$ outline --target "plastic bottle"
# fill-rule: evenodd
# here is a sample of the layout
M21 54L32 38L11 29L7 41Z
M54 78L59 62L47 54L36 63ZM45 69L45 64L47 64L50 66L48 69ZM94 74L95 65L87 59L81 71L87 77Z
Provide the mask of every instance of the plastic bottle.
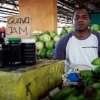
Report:
M5 41L5 28L4 27L0 27L0 67L3 67L4 65L5 54L4 56L5 49L5 43L4 45Z

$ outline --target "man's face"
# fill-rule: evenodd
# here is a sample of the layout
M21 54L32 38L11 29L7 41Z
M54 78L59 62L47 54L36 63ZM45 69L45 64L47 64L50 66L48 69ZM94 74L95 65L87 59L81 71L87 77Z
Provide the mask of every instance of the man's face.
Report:
M73 17L73 24L75 28L76 31L82 32L86 30L87 30L88 26L90 22L89 16L87 11L84 9L78 9L80 10L76 10Z

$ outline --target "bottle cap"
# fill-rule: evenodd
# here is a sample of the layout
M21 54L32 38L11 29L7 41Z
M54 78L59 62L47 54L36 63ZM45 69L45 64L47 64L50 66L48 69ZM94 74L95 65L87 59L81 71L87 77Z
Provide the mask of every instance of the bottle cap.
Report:
M20 41L22 39L18 38L6 38L6 40L10 42L11 41Z

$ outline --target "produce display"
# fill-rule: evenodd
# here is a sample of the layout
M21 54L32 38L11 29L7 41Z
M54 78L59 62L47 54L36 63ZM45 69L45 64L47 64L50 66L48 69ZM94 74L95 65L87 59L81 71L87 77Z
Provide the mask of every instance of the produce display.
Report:
M52 32L46 31L42 32L44 33L35 34L34 36L34 33L31 37L33 40L34 38L36 42L36 46L37 52L38 54L41 59L46 58L52 58L52 55L54 51L55 47L57 43L61 37L68 33L67 29L65 29L63 28L60 33L61 34L57 34L57 32L53 31ZM37 32L36 30L35 32Z
M54 31L50 32L47 30L43 32L39 31L37 31L37 30L33 32L35 33L31 35L32 40L33 39L35 39L36 43L36 47L37 51L38 54L41 59L46 58L52 58L52 55L56 45L60 38L67 34L69 32L75 31L73 30L75 29L73 25L70 25L69 29L68 27L68 30L64 28L63 27L60 33L61 34L56 34L58 33ZM91 24L93 25L89 26L90 29L100 32L100 26L97 24Z
M100 26L97 24L93 24L92 26L91 24L91 29L96 31L100 31Z
M58 92L53 95L52 100L100 100L100 58L98 58L94 59L91 63L94 65L98 65L97 66L94 70L83 70L79 73L80 79L77 83L78 84L71 84L68 86L63 88Z

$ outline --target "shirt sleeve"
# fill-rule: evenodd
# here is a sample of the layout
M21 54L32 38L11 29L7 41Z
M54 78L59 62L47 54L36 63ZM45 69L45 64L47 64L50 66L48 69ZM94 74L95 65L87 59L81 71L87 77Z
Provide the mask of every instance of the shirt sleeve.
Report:
M56 59L61 60L65 60L66 58L66 47L69 40L73 35L73 32L69 33L62 37L58 42L53 53L53 58Z
M64 42L62 39L62 37L56 45L55 49L53 53L53 58L56 59L61 60L65 60L66 54L65 48L66 50Z
M63 52L64 51L59 49L61 48L55 48L53 55L53 57L54 59L65 60L65 53ZM61 51L61 52L60 53L60 51Z
M93 32L94 36L95 34L98 39L98 57L100 57L100 33L96 32L97 31L92 30L92 34Z

